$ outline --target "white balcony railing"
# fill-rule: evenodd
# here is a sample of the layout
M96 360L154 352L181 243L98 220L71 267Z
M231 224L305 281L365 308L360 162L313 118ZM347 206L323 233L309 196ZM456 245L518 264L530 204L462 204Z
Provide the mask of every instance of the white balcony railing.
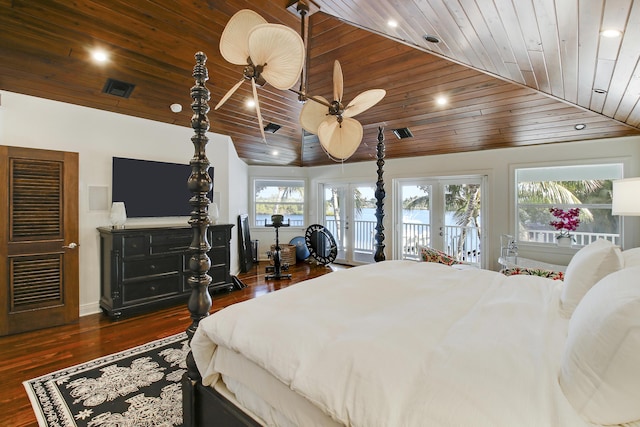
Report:
M621 243L620 235L612 233L577 232L570 232L574 239L573 244L577 246L585 246L595 241L599 238L606 239L619 246ZM556 240L557 232L552 230L528 230L525 235L525 237L520 239L522 241L540 243L550 243L555 244Z
M445 252L457 259L469 262L480 262L480 241L475 227L446 226L443 231L446 244ZM403 242L402 259L418 259L418 246L430 246L429 224L402 223ZM375 221L354 221L354 252L375 254ZM344 249L337 238L343 234L337 232L337 221L326 219L326 226L336 239L340 250ZM459 244L465 230L466 234L464 244Z
M481 256L481 246L480 239L476 227L450 226L445 226L442 231L445 244L444 252L461 261L480 264ZM430 224L403 223L401 227L403 239L402 246L402 259L418 259L419 255L418 250L419 246L431 246L431 241L429 233ZM375 251L375 221L355 221L354 228L354 252L374 255ZM608 240L620 246L620 235L608 233L573 232L575 246L585 246L600 238ZM557 232L550 230L530 230L522 241L541 243L555 244ZM327 219L326 226L336 239L340 251L344 251L343 242L338 241L338 237L343 234L337 232L336 221Z
M445 245L444 252L458 260L473 263L479 263L481 253L480 238L476 227L452 226L445 226L442 232ZM418 250L418 246L430 246L431 244L429 233L430 228L429 224L402 223L403 243L402 253L404 259L418 259L419 255Z

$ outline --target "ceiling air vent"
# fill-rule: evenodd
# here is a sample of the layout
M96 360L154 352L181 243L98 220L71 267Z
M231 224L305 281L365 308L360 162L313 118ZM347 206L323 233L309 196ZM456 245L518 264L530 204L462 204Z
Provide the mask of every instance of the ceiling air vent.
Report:
M273 123L269 123L264 127L264 131L267 132L272 133L276 133L281 127L282 126Z
M400 128L396 129L392 129L393 132L395 136L399 139L411 138L413 135L409 128Z
M124 98L128 98L135 87L134 84L124 82L109 78L106 82L102 92L112 95Z

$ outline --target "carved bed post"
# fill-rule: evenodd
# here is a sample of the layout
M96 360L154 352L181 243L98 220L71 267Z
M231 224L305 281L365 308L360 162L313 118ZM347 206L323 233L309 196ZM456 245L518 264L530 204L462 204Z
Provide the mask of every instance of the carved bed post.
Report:
M207 317L212 304L208 289L212 279L207 273L212 264L207 254L211 247L207 237L207 231L210 224L207 211L209 203L207 194L212 188L213 184L208 172L210 164L206 156L206 147L208 140L206 133L209 129L209 120L207 116L209 109L208 102L210 98L210 93L205 84L208 79L208 71L206 67L207 56L202 52L197 52L195 56L196 62L192 74L195 80L195 85L191 89L191 96L193 100L191 106L194 113L191 119L191 126L195 133L191 140L194 146L194 155L190 162L192 170L188 180L188 188L194 194L188 202L193 206L189 223L193 230L193 237L189 247L189 269L192 273L187 280L192 289L188 303L188 307L192 321L186 332L190 342L198 326L200 320ZM196 381L201 378L190 351L187 357L187 372L182 380L184 426L194 425L194 388Z
M385 151L383 127L379 127L377 150L377 170L378 178L376 184L375 199L376 197L376 210L375 214L377 221L375 238L376 242L376 250L374 256L374 260L377 262L384 261L386 258L384 251L385 245L383 242L385 237L384 232L383 220L384 216L384 201L385 195L383 175L383 171Z

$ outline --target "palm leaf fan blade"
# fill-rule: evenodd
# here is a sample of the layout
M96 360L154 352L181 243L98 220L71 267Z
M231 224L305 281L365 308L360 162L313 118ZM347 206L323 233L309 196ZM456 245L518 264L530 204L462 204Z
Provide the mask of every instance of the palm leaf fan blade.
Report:
M249 51L251 59L254 64L264 66L261 75L268 83L277 89L287 90L296 84L300 76L305 59L304 43L299 35L291 28L278 24L263 24L254 28L249 35Z
M262 138L262 139L266 144L266 138L264 129L263 120L261 114L258 97L256 84L254 79L251 80L252 85L252 89L254 98L256 112L259 126Z
M217 104L214 109L215 110L219 109L235 92L245 80L244 78L241 80L232 87Z
M383 99L386 94L386 91L382 89L372 89L364 92L356 96L345 108L343 115L343 117L352 117L365 111L373 106Z
M248 38L251 31L255 27L268 22L254 11L247 9L243 9L234 14L228 22L223 31L220 41L220 52L224 59L233 64L240 65L246 65L249 57L249 49Z
M344 86L342 69L340 64L338 60L334 60L333 79L333 95L335 100L340 102L342 100L343 92L343 86Z
M321 144L325 151L333 158L339 160L346 160L354 154L360 144L363 134L363 129L360 123L356 119L346 118L340 123L336 120L330 118L323 121L318 128L318 137Z
M300 123L303 129L313 134L318 134L318 126L326 119L327 113L327 107L321 103L310 100L308 100L303 106L300 115ZM326 104L328 100L319 96L314 97L314 98L324 102Z

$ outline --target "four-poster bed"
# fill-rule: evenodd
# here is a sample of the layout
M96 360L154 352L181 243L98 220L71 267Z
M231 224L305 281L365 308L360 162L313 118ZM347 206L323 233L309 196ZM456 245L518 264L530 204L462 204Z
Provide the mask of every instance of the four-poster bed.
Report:
M211 301L207 289L206 194L210 187L205 153L208 105L206 56L198 52L193 73L197 84L191 89L195 151L189 185L193 192L191 224L194 235L190 248L191 294L188 306L193 322L187 330L192 350L187 359L188 371L183 380L184 426L330 425L376 426L469 425L480 426L547 425L582 426L640 423L640 378L636 364L640 348L640 290L635 281L640 271L640 254L625 254L604 239L580 250L568 266L564 282L533 276L507 276L492 271L405 260L384 260L383 205L383 137L379 128L377 200L376 263L338 271L226 308L208 317Z

